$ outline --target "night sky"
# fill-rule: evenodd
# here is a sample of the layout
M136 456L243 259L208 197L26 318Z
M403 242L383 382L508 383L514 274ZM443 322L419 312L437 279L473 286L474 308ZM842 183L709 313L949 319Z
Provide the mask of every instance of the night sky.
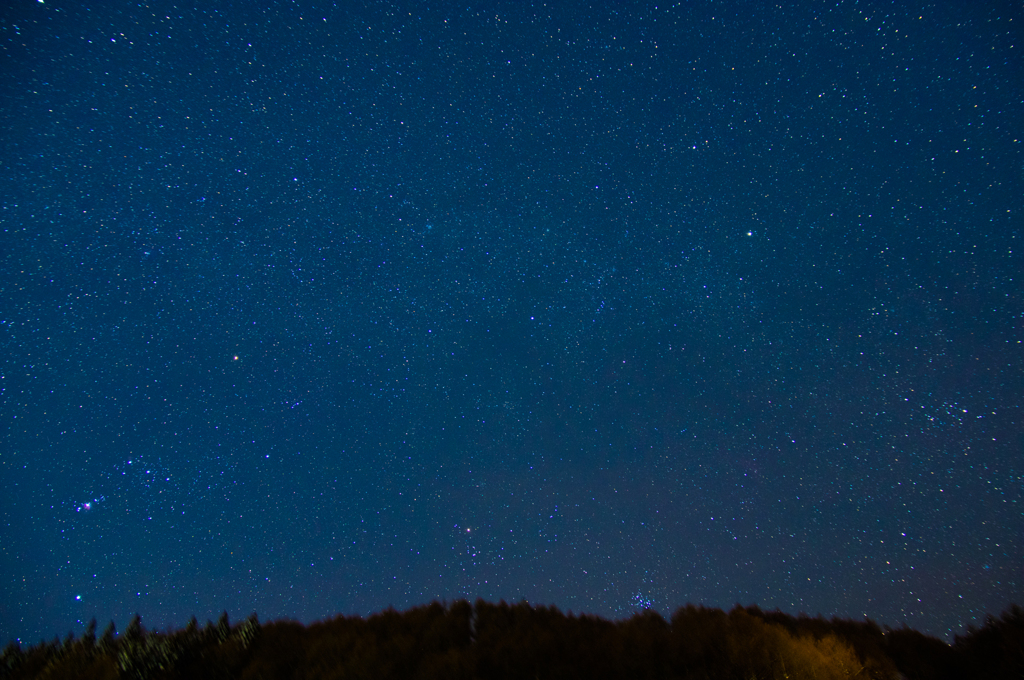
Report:
M190 616L316 619L460 598L532 602L617 618L649 606L665 614L688 602L860 617L949 637L1024 597L1024 270L1024 8L1017 2L707 2L651 3L405 2L135 3L19 0L0 11L0 641L32 642L140 613L147 628L182 627Z

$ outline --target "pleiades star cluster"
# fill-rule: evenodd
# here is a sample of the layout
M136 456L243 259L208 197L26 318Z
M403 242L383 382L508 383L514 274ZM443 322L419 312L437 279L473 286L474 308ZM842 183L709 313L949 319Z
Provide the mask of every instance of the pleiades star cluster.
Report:
M765 2L82 2L22 0L0 9L0 641L32 643L113 619L121 629L137 611L148 628L180 627L192 616L316 619L460 598L532 602L617 618L648 607L666 614L688 602L728 608L736 603L908 625L946 639L1022 597L1024 517L1022 218L1024 207L1024 12L1018 2L897 3L868 0Z

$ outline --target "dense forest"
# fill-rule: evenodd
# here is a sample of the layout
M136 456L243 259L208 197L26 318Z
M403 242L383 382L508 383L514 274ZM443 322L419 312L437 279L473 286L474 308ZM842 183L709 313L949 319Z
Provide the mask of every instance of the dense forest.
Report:
M116 679L207 678L274 679L351 678L561 678L810 679L825 680L850 678L930 680L1024 678L1024 610L1014 604L999 617L990 616L981 628L970 628L951 645L908 628L884 630L871 620L812 618L737 606L730 611L690 605L678 609L668 621L653 611L640 612L625 620L611 621L594 616L566 614L553 607L460 600L449 604L435 603L401 612L390 609L367 618L342 616L307 626L289 620L260 624L255 614L232 627L226 614L201 628L194 619L181 631L146 631L137 615L120 636L111 623L97 640L94 620L82 636L43 642L24 650L12 642L0 656L0 678Z

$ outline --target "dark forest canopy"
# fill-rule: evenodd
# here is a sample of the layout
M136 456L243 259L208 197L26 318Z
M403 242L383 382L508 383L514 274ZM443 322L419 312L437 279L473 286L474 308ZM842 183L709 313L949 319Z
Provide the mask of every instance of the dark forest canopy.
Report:
M166 632L146 631L137 615L121 635L117 635L112 622L97 640L95 620L82 636L44 642L24 650L13 642L3 650L0 678L134 679L187 678L297 679L302 678L811 678L822 680L853 678L931 680L969 678L1024 678L1024 610L1016 605L956 638L952 645L908 628L884 630L871 620L809 618L736 605L730 612L691 604L677 610L668 621L653 611L638 612L626 620L611 621L595 616L566 614L554 607L458 600L450 604L434 603L400 612L389 609L366 618L341 616L307 626L286 619L262 625L255 614L232 627L226 614L201 628L193 618L184 629Z

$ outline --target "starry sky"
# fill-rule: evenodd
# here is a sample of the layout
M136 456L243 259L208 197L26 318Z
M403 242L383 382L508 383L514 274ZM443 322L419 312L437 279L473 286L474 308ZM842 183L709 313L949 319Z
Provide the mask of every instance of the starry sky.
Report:
M445 2L93 3L23 0L0 9L0 641L35 642L113 618L121 629L137 611L148 628L181 627L190 616L316 619L463 597L538 603L616 618L650 606L665 614L688 602L870 618L946 637L1021 598L1024 575L1024 301L1022 297L1024 12L1018 2L632 2Z

